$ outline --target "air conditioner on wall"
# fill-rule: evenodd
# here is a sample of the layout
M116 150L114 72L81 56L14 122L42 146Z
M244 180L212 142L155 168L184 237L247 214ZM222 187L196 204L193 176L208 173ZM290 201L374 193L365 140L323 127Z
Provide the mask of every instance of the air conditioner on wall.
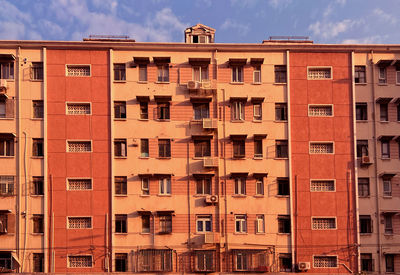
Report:
M187 86L188 89L199 89L200 87L200 83L196 81L188 81Z
M369 164L370 163L370 159L369 156L362 156L361 159L361 164Z
M298 265L298 269L302 271L305 271L310 269L310 262L299 262Z
M208 195L207 197L206 195L205 202L208 204L217 204L218 202L218 196L216 195Z

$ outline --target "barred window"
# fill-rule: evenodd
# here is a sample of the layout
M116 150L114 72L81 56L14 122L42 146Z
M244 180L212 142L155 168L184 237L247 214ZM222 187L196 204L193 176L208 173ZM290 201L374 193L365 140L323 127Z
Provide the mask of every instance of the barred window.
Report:
M335 185L333 180L312 180L311 183L311 189L310 187L311 192L330 192L335 191Z
M314 268L336 268L337 266L337 256L314 256Z
M68 179L68 190L91 190L92 188L92 180L90 179Z
M90 76L90 66L88 65L67 65L66 72L67 76Z
M91 141L68 141L68 152L91 152Z
M334 218L312 218L312 229L316 230L335 229L336 229L336 219Z
M68 263L70 268L77 268L88 267L92 267L92 256L88 255L89 256L68 256Z
M84 229L91 228L92 226L92 222L91 217L68 217L68 228L71 229Z
M14 193L14 176L0 176L0 196L11 195L15 194Z
M67 103L67 114L70 115L82 115L91 114L90 105L89 103Z
M309 116L323 117L328 116L332 116L333 114L332 106L330 105L310 105L309 108Z
M311 143L310 146L310 154L332 154L333 152L333 143Z
M314 80L317 79L331 79L331 68L308 68L308 79Z

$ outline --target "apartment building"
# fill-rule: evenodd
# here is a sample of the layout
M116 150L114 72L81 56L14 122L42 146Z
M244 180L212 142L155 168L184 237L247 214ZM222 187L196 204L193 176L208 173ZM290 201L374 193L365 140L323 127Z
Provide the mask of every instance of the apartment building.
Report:
M362 271L381 273L400 272L400 247L396 238L399 230L398 214L399 126L399 101L395 86L400 83L398 45L319 45L307 40L267 40L259 44L215 44L215 29L199 24L185 30L185 43L144 43L120 39L86 39L82 42L4 41L0 42L0 132L1 136L0 271L25 272L97 272L187 273L276 272L347 273Z

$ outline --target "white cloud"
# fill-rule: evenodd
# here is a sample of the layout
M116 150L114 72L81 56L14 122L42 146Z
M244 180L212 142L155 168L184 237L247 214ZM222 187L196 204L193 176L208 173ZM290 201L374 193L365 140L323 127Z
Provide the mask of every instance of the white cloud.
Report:
M17 40L24 36L25 32L25 25L22 23L18 22L2 21L0 25L0 36L2 39L11 40Z
M393 25L397 23L397 19L392 15L384 12L382 9L378 8L377 8L373 10L373 14L377 16L380 19L387 23L393 24Z
M383 43L383 41L385 37L383 37L379 35L374 35L376 36L372 36L356 39L346 39L341 42L343 44L376 44Z
M347 0L336 0L335 2L343 6L346 4Z
M338 35L347 31L348 31L354 27L359 25L364 21L360 20L357 20L345 19L339 22L322 22L318 21L310 25L309 24L308 30L312 32L314 36L320 37L324 39L328 39L337 37Z
M292 0L269 0L268 3L271 6L276 9L279 8L286 8L290 3L291 5Z
M236 33L237 33L241 36L246 36L250 29L249 25L241 24L235 21L228 18L224 22L221 26L220 29L223 30L227 30L231 29Z

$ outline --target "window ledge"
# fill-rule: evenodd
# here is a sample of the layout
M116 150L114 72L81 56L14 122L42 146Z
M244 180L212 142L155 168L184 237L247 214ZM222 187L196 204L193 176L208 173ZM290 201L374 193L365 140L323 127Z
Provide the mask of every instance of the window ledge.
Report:
M204 158L208 158L212 156L203 156L201 157L194 157L191 159L196 160L204 160Z
M0 117L0 120L14 120L14 118L2 117Z
M257 123L262 123L262 120L254 120L254 118L252 122Z
M272 84L277 85L287 85L287 82L275 82Z
M233 156L232 159L235 160L245 160L246 159L245 156L236 156L238 157Z
M371 236L372 235L372 231L371 233L360 233L360 236Z
M389 121L381 121L381 120L378 122L383 123L389 123Z
M115 235L123 236L127 236L129 234L126 232L114 232Z
M149 121L149 119L143 119L139 118L138 120L141 121Z
M151 233L149 232L141 232L138 234L143 235L151 235Z
M275 195L275 197L280 198L288 198L291 196L289 195Z
M156 159L167 160L171 159L171 157L156 157L158 158Z
M137 81L137 83L142 84L146 84L149 82L147 81L139 81L141 80Z
M244 82L230 82L230 84L235 85L244 85Z
M33 233L35 232L31 233L31 235L36 236L43 236L44 234L44 232L38 233Z
M357 198L368 198L369 200L370 196L360 196Z
M244 198L248 197L244 194L235 194L233 195L232 196L232 197L237 198Z
M229 122L234 123L243 123L246 121L244 120L232 120Z
M157 81L154 83L159 84L170 84L170 82L168 81Z
M263 232L257 232L254 234L259 235L265 235L267 233Z
M169 194L157 194L157 196L162 197L170 197L173 195Z
M288 157L275 157L274 160L288 160Z
M383 161L387 161L392 159L389 157L383 157L379 158Z
M44 197L44 194L38 195L40 194L32 194L29 196L34 197Z
M38 121L42 121L45 119L43 118L31 118L31 120Z
M378 86L388 86L388 84L386 83L377 83Z
M139 159L149 159L151 157L146 157L140 156Z
M172 235L172 232L159 232L156 234L161 235Z
M123 197L128 197L128 195L126 194L117 194L113 195L116 197L120 197L125 198Z
M250 83L253 85L262 85L262 82L252 82L254 83Z
M277 235L288 235L288 236L292 234L290 233L278 232Z
M3 159L8 158L13 158L16 156L0 156L0 158L5 158ZM32 158L34 158L33 156Z
M264 195L258 194L259 195L255 195L252 197L259 198L264 198Z
M156 121L161 122L170 122L170 119L156 119Z
M128 81L124 80L113 80L113 83L125 83Z
M140 197L142 197L147 198L151 196L149 195L141 194ZM165 195L164 194L164 196L165 196Z
M248 233L246 232L234 232L234 235L248 235Z
M394 233L384 233L384 237L385 236L391 237L394 236Z
M355 83L355 85L366 86L368 84L366 83Z
M127 156L114 156L115 159L127 159Z
M254 160L263 160L263 157L253 157Z
M382 195L383 199L392 199L392 196L387 196L383 195L383 197Z
M205 198L207 196L212 194L196 194L192 196L194 197L201 198Z
M31 156L32 159L44 159L44 156Z
M357 123L366 123L369 121L367 120L356 120Z
M128 119L126 118L114 118L114 121L125 121Z
M274 122L279 123L286 123L289 121L285 120L274 120Z

